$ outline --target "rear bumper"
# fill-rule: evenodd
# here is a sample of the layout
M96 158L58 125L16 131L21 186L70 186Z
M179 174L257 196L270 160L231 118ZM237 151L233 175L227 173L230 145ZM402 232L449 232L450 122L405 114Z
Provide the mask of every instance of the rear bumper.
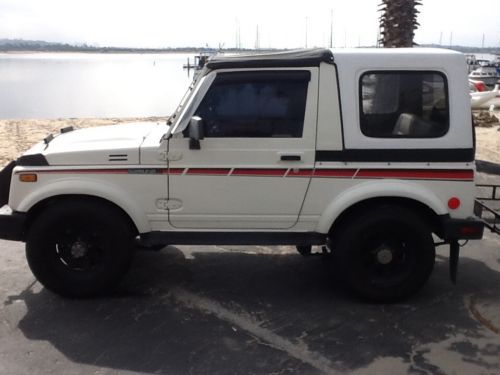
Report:
M449 217L443 217L442 220L443 236L442 236L445 241L458 240L480 239L483 237L484 227L484 223L477 218L461 219L453 219Z
M15 241L23 241L25 237L26 219L26 214L18 212L12 212L6 205L0 209L0 239L10 240Z

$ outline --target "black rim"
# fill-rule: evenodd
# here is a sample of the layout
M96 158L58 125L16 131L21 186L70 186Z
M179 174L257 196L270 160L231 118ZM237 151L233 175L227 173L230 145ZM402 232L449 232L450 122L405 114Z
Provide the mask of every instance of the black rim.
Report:
M104 231L98 228L91 228L83 229L73 226L68 226L57 231L53 238L51 248L54 249L54 257L58 264L69 270L77 272L85 272L94 271L100 268L103 264L106 258L107 250L108 246L105 240Z
M416 251L419 246L419 239L405 233L408 229L392 223L392 228L388 229L389 224L387 222L383 227L377 226L361 236L358 249L361 259L359 266L364 280L376 287L384 288L396 286L407 280L414 270L417 262L416 255Z

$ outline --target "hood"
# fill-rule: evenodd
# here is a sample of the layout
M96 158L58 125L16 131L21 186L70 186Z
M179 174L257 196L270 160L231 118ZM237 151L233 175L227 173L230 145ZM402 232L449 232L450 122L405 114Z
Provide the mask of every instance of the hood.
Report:
M96 165L139 164L139 148L146 137L157 124L150 122L144 122L119 125L104 126L100 127L81 129L63 133L55 136L48 144L41 142L28 151L25 155L36 154L42 154L47 160L50 165Z

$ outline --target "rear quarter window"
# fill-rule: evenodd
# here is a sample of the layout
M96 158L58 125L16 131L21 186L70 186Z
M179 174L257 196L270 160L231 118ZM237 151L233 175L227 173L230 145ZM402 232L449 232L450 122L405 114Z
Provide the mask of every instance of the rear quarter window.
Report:
M445 75L441 72L423 71L370 71L362 75L359 82L360 102L360 124L362 133L366 136L377 138L435 138L444 136L449 131L449 114L448 87Z

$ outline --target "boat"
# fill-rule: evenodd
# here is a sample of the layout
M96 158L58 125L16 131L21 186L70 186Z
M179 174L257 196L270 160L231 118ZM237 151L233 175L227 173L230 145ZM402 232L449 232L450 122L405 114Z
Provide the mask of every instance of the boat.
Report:
M479 66L479 64L477 62L476 56L473 54L467 54L465 55L467 64L468 72L469 73L478 68Z
M498 100L496 100L497 95L499 95L500 91L499 89L500 85L497 84L493 90L480 92L478 91L470 93L471 99L471 105L472 109L488 108L492 105L495 106L500 104Z
M188 64L184 64L182 68L187 69L201 70L205 65L209 58L215 54L216 53L210 52L201 52L201 53L195 56L194 57L194 61L192 64L188 56L187 63Z
M484 82L483 81L473 80L469 79L469 87L472 93L477 91L480 92L487 91L487 88Z
M189 58L188 57L187 64L184 64L183 67L185 69L193 69L197 70L202 69L205 64L208 57L200 54L201 55L197 55L194 57L194 61L195 62L191 63Z
M500 75L497 70L496 66L492 64L484 65L479 67L473 71L469 74L469 79L474 80L483 81L486 85L490 86L494 86L500 79Z

